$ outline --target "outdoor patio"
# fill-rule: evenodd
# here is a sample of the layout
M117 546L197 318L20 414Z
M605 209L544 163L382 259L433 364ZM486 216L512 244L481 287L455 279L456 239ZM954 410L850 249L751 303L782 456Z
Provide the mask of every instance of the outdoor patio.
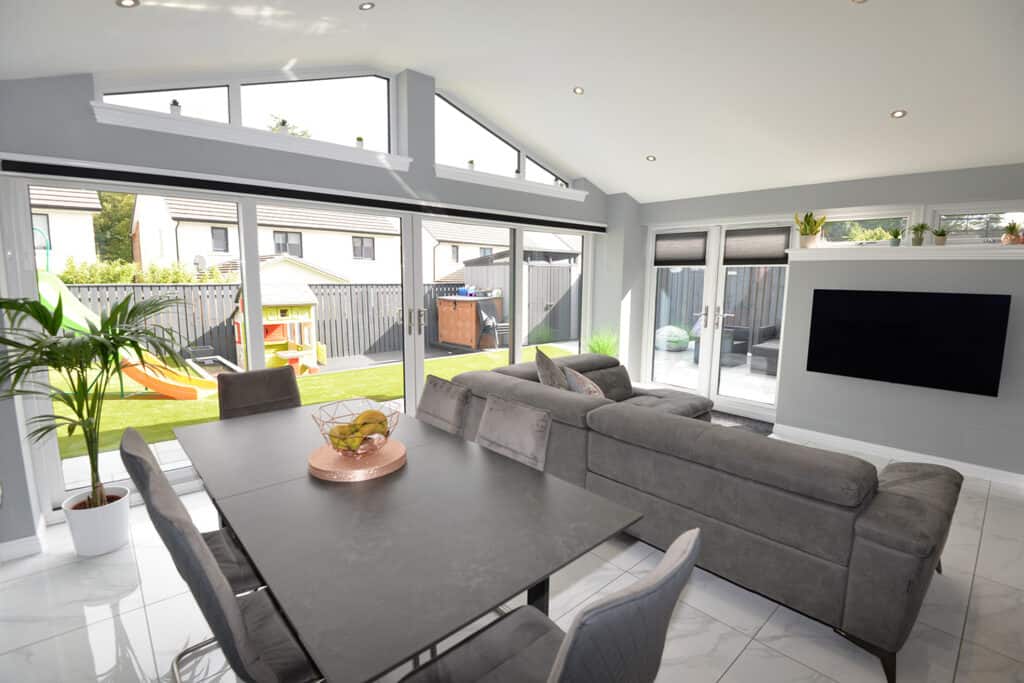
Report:
M731 366L725 366L721 368L719 393L724 396L734 397L772 405L776 402L777 376L750 370L750 357L748 353L745 362ZM693 347L692 342L687 350L674 352L661 350L654 350L653 377L657 383L673 385L684 389L695 390L698 385L698 366L693 360Z

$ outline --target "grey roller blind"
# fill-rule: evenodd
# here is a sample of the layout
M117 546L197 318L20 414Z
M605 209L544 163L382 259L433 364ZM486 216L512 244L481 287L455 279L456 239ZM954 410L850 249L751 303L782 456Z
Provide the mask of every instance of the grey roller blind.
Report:
M785 264L789 261L786 252L789 247L790 227L763 228L734 230L727 231L725 238L724 265L760 265Z
M654 266L705 266L706 258L707 235L704 231L683 233L661 234L656 236L654 262Z

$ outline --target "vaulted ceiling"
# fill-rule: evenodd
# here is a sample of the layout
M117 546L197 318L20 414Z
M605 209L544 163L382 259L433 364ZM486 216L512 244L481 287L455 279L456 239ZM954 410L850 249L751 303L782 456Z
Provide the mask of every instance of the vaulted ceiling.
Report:
M362 64L394 72L409 67L436 77L438 88L456 95L570 177L586 176L607 192L628 192L642 202L847 179L1024 161L1024 2L1017 0L659 0L644 3L602 0L430 0L378 0L372 11L358 11L356 0L237 0L145 0L135 9L119 9L112 0L5 0L0 5L0 79L82 72L156 73L189 70L222 72L294 66ZM908 110L905 119L889 118L894 109ZM576 84L586 88L582 97L571 93Z

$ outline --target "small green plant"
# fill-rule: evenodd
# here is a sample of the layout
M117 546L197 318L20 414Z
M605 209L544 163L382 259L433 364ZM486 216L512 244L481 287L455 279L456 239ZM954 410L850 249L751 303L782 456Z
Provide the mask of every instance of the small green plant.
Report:
M1015 237L1020 235L1021 231L1018 223L1014 221L1011 221L1004 226L1004 234Z
M618 337L614 332L606 331L600 331L592 334L587 342L587 346L588 352L598 354L613 356L617 356L618 352Z
M915 238L922 238L925 233L931 231L930 226L926 223L922 222L911 226L910 230Z
M798 214L794 213L794 220L800 235L809 236L818 235L827 219L827 216L816 217L813 212L808 212L801 218Z
M892 227L894 228L889 228L886 232L891 240L900 240L904 232L903 228Z
M940 226L935 228L931 231L934 237L946 237L948 234L948 229Z

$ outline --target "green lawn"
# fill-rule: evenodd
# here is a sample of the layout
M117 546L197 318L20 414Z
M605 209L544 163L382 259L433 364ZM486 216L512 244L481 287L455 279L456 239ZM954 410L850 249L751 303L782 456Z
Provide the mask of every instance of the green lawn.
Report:
M216 396L196 401L177 401L144 391L142 386L126 379L124 399L119 391L109 392L104 406L100 447L101 451L117 449L124 428L131 427L139 430L149 443L174 439L173 427L217 420L218 408ZM403 396L403 371L400 363L304 376L298 379L303 404L308 404L358 397L368 397L382 402ZM425 362L426 372L447 379L465 371L490 369L507 364L507 351L495 351L430 359ZM61 458L69 458L85 454L84 440L77 434L71 437L61 435L58 440ZM569 355L567 351L550 345L544 351L550 356ZM527 360L533 360L536 347L526 347L522 353Z

